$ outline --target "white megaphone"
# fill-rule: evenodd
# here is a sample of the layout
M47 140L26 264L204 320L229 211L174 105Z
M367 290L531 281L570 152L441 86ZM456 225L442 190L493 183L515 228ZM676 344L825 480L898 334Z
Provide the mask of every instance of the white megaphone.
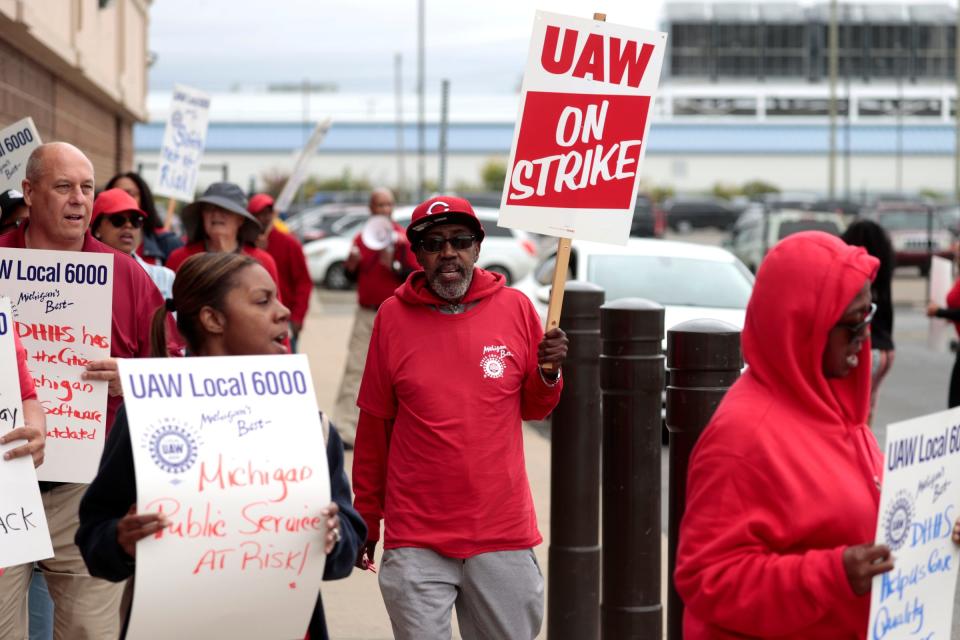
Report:
M361 232L361 241L368 248L374 251L378 251L386 248L395 242L395 232L393 224L389 217L382 215L372 215L365 224Z

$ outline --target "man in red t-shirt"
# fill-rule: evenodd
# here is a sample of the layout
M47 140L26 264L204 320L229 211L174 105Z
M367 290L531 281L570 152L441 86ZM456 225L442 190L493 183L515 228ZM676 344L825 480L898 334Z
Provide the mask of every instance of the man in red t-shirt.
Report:
M371 193L369 205L372 219L368 223L377 224L374 217L379 216L392 224L393 238L383 247L371 248L364 243L362 231L355 236L345 268L349 276L356 280L358 303L348 349L348 353L335 408L334 421L347 449L353 447L358 420L357 397L375 316L380 305L389 298L410 273L418 269L419 265L402 228L390 219L394 208L394 197L388 189L378 188Z
M255 216L263 228L263 233L257 238L257 246L271 255L276 264L279 280L279 286L283 303L290 309L291 341L291 350L296 352L296 344L306 316L313 288L302 246L294 236L277 228L274 223L276 215L273 198L266 193L258 193L251 197L248 206L248 211Z
M415 272L378 310L359 396L360 415L353 468L355 506L368 524L368 537L357 566L370 566L384 519L384 553L379 581L396 639L449 639L452 607L456 606L462 637L532 639L539 633L543 611L543 580L531 548L541 542L523 457L522 420L545 418L556 405L561 391L560 367L567 353L567 338L559 328L544 334L536 311L522 292L505 287L503 276L474 267L485 232L468 201L441 195L418 205L406 233L424 270Z
M92 163L80 150L70 144L55 142L42 145L32 152L27 162L23 193L30 210L29 220L15 230L0 237L0 247L103 253L113 254L113 303L109 359L87 363L84 379L108 382L106 429L110 429L122 399L116 359L150 356L150 324L154 311L163 304L163 298L144 270L130 257L96 240L89 231L94 192L94 172ZM79 503L87 484L42 482L41 491L55 556L39 563L55 605L54 639L117 637L120 631L119 612L123 586L90 576L74 542L78 521ZM27 632L26 600L32 569L32 563L7 568L0 578L0 621L4 621L4 631L12 637L25 637Z

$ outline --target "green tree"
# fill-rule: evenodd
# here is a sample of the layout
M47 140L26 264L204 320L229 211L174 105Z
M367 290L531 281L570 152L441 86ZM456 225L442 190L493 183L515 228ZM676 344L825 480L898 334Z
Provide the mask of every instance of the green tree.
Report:
M502 191L506 177L506 164L500 159L491 158L485 163L481 169L481 177L484 188L489 191Z
M753 199L761 195L771 193L779 193L780 189L773 184L760 180L754 180L745 183L741 188L741 193L749 198Z

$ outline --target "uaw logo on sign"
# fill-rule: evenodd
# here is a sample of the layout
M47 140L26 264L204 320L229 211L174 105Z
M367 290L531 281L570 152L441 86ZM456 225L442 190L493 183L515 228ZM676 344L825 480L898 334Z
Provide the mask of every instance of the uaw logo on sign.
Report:
M506 346L501 345L497 346L485 346L483 350L483 355L480 364L485 379L499 379L503 377L506 369L506 358L512 356Z
M176 419L164 418L147 431L145 446L149 451L154 464L166 473L176 476L187 471L195 464L198 454L200 441L195 435L192 429ZM180 480L175 477L170 481L174 484L178 484Z
M899 492L893 502L889 505L885 517L884 526L885 540L891 550L895 551L903 546L908 537L914 513L913 500L907 492Z

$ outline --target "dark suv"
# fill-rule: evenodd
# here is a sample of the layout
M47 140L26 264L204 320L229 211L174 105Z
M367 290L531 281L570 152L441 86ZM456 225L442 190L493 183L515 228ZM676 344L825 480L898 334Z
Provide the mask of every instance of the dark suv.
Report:
M667 224L673 231L686 232L695 228L715 227L721 230L729 230L735 222L739 213L734 209L716 200L704 198L702 199L675 199L669 200L663 205Z
M656 207L650 198L642 194L638 194L631 225L630 236L635 237L651 237L658 238L662 237L665 231L665 217L663 211Z

